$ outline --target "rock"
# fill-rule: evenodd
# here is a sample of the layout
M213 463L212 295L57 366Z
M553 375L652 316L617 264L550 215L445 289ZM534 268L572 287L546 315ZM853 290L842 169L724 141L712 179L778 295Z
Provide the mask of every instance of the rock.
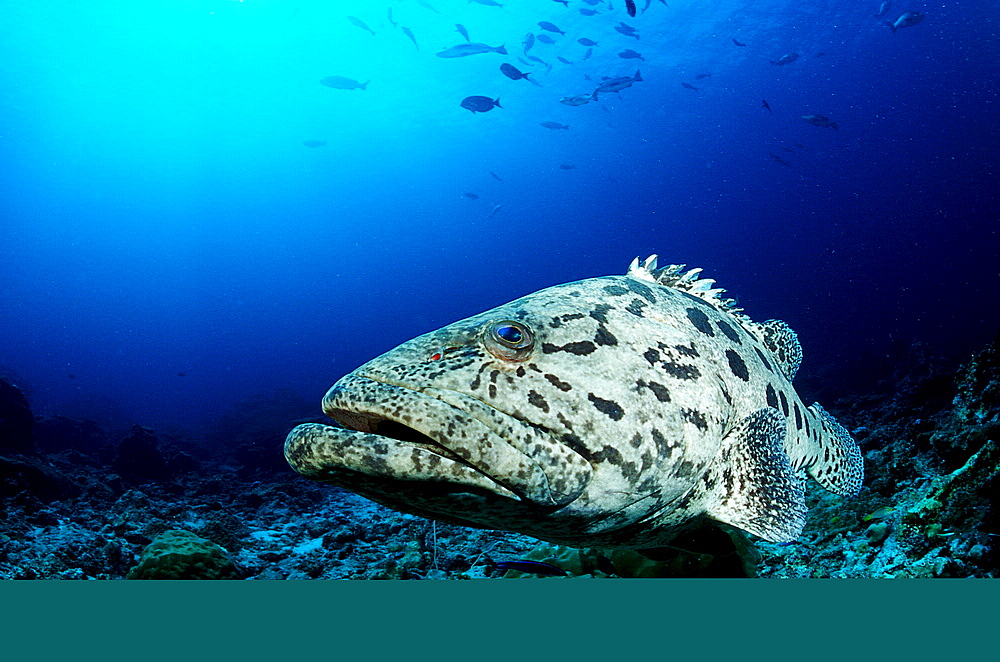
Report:
M159 482L171 479L172 473L164 456L159 447L158 441L152 430L139 425L134 425L128 436L124 438L117 448L117 454L111 465L111 469L127 482L134 485L152 482Z
M30 454L36 452L33 436L34 418L32 414L26 397L20 389L5 378L0 377L0 454L16 453L21 454Z
M107 443L106 435L97 422L89 420L74 419L58 415L47 417L42 417L35 421L34 437L40 451L44 453L57 453L68 450L74 450L86 455L94 455L103 449Z
M57 500L78 496L82 490L73 481L43 460L30 457L0 457L0 499L8 499L25 493L36 498L43 503L50 503Z

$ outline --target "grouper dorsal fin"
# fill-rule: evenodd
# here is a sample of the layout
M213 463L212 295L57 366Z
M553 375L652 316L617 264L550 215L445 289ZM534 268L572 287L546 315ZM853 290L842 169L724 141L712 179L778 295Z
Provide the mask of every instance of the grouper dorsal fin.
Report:
M801 364L802 356L802 349L795 332L784 321L772 319L761 323L751 323L750 325L758 334L765 345L771 352L777 361L778 366L783 375L789 382L793 380Z
M804 489L784 450L786 431L786 417L776 409L765 407L754 412L740 421L725 437L713 470L712 488L704 495L703 506L708 517L737 527L771 542L788 542L796 539L804 528L806 512Z
M743 309L738 306L735 299L720 297L727 290L720 288L712 288L716 280L700 278L701 267L685 271L686 264L673 264L665 267L657 268L657 260L658 256L654 254L641 261L637 256L632 262L626 275L680 290L704 300L718 309L731 315L741 323L750 323L749 318L741 313Z

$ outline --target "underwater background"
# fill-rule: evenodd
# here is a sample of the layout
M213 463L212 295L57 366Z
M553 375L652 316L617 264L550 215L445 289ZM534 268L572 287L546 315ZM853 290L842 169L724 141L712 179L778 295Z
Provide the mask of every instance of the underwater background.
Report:
M135 424L157 432L191 455L226 455L233 430L250 437L275 422L320 415L319 399L340 376L407 339L550 285L624 271L636 255L703 268L756 320L782 318L797 332L806 353L797 383L805 400L815 396L836 411L836 399L927 375L951 374L996 336L1000 323L995 294L1000 284L1000 85L1000 6L991 2L640 0L634 19L623 0L469 2L462 0L363 2L289 0L5 1L0 4L0 374L24 394L34 416L94 421L94 457L108 457ZM39 569L34 576L122 576L156 530L122 538L118 570ZM282 464L280 431L255 436L243 464ZM476 42L507 50L441 58L436 54L466 42L456 23ZM23 508L26 528L65 526L30 520L80 489ZM112 501L124 520L140 500L126 479ZM591 96L606 78L635 77L628 88ZM486 112L471 112L461 104L470 95L500 100ZM332 490L307 484L297 497L312 507ZM944 407L952 397L940 384L929 397ZM499 69L506 62L530 77L516 81ZM252 527L242 534L216 535L246 546ZM913 25L897 25L906 11L925 15ZM309 530L296 545L328 536ZM848 417L851 430L873 423ZM591 94L578 106L560 101ZM88 463L67 460L66 473Z

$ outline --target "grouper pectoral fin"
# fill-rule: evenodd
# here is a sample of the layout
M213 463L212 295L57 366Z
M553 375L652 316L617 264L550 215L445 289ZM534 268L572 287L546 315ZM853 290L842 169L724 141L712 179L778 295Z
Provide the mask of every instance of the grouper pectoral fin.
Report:
M739 528L771 542L788 542L797 538L801 533L805 523L806 508L803 487L784 450L786 431L786 417L775 409L768 407L754 412L739 422L723 440L720 456L715 463L710 491L705 495L704 505L707 516Z

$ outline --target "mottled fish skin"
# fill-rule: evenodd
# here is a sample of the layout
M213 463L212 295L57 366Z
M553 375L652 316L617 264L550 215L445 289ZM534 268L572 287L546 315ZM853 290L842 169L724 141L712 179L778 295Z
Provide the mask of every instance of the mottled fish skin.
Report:
M685 529L714 518L776 543L796 539L804 526L806 509L801 474L803 469L824 487L842 495L855 495L862 482L861 456L851 436L817 404L804 406L791 384L802 355L795 334L782 321L753 322L709 280L676 264L657 270L654 257L634 261L627 275L594 278L550 287L403 343L340 379L323 398L323 411L345 427L303 424L289 432L284 451L290 466L306 477L342 486L397 510L468 526L516 531L557 543L579 546L648 548L662 545Z

